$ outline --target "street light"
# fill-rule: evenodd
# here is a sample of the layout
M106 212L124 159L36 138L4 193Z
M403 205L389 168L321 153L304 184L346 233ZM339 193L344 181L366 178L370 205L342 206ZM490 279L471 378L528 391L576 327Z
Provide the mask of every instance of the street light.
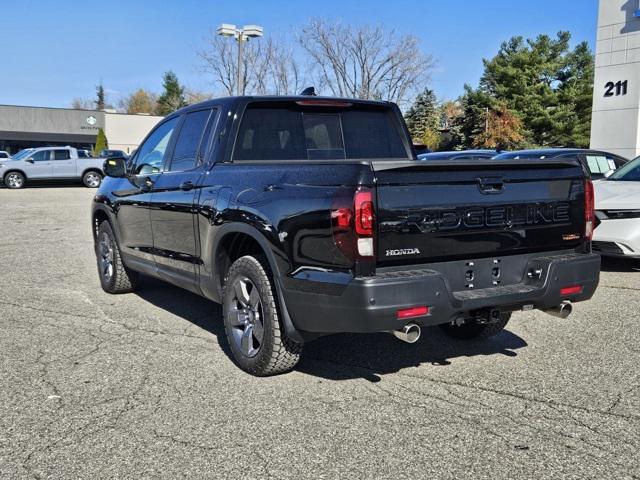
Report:
M242 95L243 89L242 63L243 47L243 43L247 41L251 38L263 37L263 27L256 25L246 25L241 28L237 28L236 25L230 24L221 24L216 31L217 35L228 37L234 37L238 42L237 82L237 95Z

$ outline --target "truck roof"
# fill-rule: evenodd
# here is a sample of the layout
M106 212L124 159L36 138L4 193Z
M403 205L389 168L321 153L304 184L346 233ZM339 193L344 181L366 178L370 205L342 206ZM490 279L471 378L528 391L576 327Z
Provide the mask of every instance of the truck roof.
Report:
M385 106L391 106L393 102L362 99L358 99L343 97L319 96L293 95L261 95L259 96L238 96L220 97L184 107L169 115L170 116L206 107L223 106L230 106L246 102L285 102L308 101L345 102L355 104Z

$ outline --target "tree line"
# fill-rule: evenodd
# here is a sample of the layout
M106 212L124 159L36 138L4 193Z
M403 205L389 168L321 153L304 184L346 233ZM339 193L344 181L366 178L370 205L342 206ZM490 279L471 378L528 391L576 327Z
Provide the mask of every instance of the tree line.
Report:
M554 39L546 34L527 40L517 35L502 44L496 56L483 60L484 70L478 86L465 85L463 94L454 101L438 102L433 91L427 88L419 94L405 115L408 127L415 142L423 144L433 150L467 149L473 148L511 149L558 146L573 147L588 147L589 143L593 87L594 57L585 41L571 48L569 32L559 32Z
M508 149L554 146L586 147L589 143L594 64L594 57L585 41L571 48L569 32L560 32L554 37L545 34L529 40L518 35L502 43L495 57L483 60L484 71L477 86L465 84L463 93L455 100L438 100L434 91L428 87L435 64L432 55L424 53L416 36L398 34L381 26L356 27L314 18L294 35L286 39L269 36L245 43L242 61L243 94L298 94L305 87L313 85L320 94L393 101L403 109L409 130L414 142L435 150L482 148ZM118 102L120 110L130 113L149 113L165 115L180 107L222 95L235 95L237 70L237 41L216 35L212 30L206 39L204 47L196 52L202 73L210 77L214 90L211 94L190 90L180 83L174 72L165 72L162 92L158 94L140 88ZM114 108L105 99L104 88L99 84L94 101L73 100L75 108Z

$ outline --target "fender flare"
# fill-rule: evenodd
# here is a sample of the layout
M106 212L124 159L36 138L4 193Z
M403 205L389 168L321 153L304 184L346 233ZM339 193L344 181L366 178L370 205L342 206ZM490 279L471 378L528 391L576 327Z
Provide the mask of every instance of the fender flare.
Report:
M283 288L281 280L281 273L278 268L274 253L267 239L255 228L249 224L239 223L231 223L221 226L216 235L216 239L214 243L212 261L215 263L221 241L226 235L236 233L246 234L255 240L264 252L273 275L273 279L280 308L282 323L286 334L289 338L298 343L304 343L303 335L296 329L290 316L287 308L283 293ZM214 275L219 278L219 273L214 271Z

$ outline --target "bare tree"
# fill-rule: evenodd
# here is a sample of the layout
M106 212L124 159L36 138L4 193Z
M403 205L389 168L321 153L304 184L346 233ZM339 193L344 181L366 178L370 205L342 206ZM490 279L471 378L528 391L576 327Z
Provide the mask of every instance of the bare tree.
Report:
M366 26L355 28L338 23L331 23L316 18L303 28L298 40L301 47L309 56L320 88L327 88L333 95L340 96L388 100L402 104L407 102L429 79L434 63L432 56L421 52L417 37L411 35L399 36L392 30L387 32L380 26Z
M304 76L295 58L295 52L291 46L272 38L252 39L243 45L242 71L244 88L242 94L287 94L296 93ZM211 32L205 48L197 52L202 64L202 70L212 78L212 82L227 95L236 95L237 69L237 42L231 39L219 36Z
M120 101L120 108L124 110L126 113L131 114L146 113L151 114L156 110L157 102L157 95L154 93L141 88L140 88L135 91Z
M74 98L71 103L71 108L73 109L86 110L93 110L95 109L95 105L93 101L94 100L88 99L78 98Z

